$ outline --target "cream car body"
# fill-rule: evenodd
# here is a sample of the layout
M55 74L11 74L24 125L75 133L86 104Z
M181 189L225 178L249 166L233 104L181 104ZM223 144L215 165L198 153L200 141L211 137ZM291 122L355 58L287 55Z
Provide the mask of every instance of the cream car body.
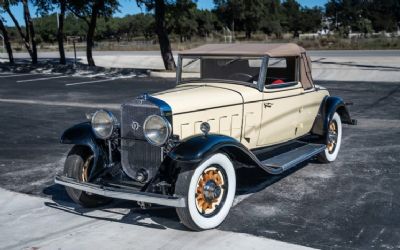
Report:
M173 121L173 132L182 139L201 133L200 126L203 122L210 123L210 132L230 136L238 140L250 149L267 146L291 140L305 135L310 132L323 98L329 95L326 89L319 87L317 92L315 89L305 91L299 81L298 84L285 89L275 89L271 90L266 89L262 92L256 89L245 86L221 83L209 83L183 84L171 90L153 95L171 105Z

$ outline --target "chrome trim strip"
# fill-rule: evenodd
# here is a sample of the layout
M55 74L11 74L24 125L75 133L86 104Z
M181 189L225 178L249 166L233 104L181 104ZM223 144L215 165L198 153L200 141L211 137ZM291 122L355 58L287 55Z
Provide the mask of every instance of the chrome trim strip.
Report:
M156 204L173 207L185 207L185 199L182 197L178 197L159 194L135 191L128 189L108 187L109 186L102 186L90 183L84 183L68 177L57 175L55 178L55 183L83 191L107 197L108 197L126 200L137 201Z

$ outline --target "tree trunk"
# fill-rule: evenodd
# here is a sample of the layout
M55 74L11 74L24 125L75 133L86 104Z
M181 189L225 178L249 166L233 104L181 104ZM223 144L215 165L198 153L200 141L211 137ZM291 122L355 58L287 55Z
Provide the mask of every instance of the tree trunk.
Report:
M33 54L29 41L23 32L17 20L10 10L9 8L4 9L6 10L6 11L9 15L18 31L25 46L31 58L33 57Z
M176 65L173 56L169 39L167 31L165 25L165 4L164 0L155 0L155 11L156 31L160 45L160 49L164 64L166 70L174 70L176 69Z
M246 32L246 39L251 39L251 30L247 29Z
M28 38L30 41L31 46L32 50L32 64L37 64L37 49L35 37L35 32L32 19L31 18L27 0L22 0L23 5L25 22L28 32L27 31L28 37Z
M60 13L58 17L58 21L59 27L58 25L57 35L58 45L60 57L60 64L61 64L65 65L66 63L65 53L64 46L64 35L63 31L64 25L64 20L66 8L66 0L60 0Z
M99 0L94 3L94 4L92 8L91 18L89 24L87 35L87 43L86 52L88 64L90 66L95 66L95 64L92 53L93 41L98 16L100 8L104 5L104 0Z
M9 38L8 33L5 26L4 25L1 19L0 20L0 31L2 32L5 45L8 55L10 64L14 64L14 61L13 54Z

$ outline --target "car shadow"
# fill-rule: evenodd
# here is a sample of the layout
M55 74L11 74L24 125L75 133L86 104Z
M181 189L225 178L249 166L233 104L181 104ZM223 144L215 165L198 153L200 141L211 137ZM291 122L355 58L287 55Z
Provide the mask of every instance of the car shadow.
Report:
M132 201L116 200L105 206L94 208L84 208L73 202L67 194L64 187L56 184L46 187L42 193L51 198L53 202L45 202L44 205L51 208L56 209L82 217L106 221L140 226L149 228L162 230L171 229L183 231L191 231L181 224L174 208L167 207L163 206L153 205L143 210L136 202ZM280 175L271 175L258 168L240 167L237 171L237 188L236 197L243 195L250 195L259 192L299 170L309 163L305 162L295 167Z

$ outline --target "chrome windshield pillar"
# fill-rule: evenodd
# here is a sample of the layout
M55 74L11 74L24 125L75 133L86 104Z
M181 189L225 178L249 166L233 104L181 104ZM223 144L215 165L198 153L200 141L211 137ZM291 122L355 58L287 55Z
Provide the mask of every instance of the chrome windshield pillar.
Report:
M259 77L257 85L257 87L259 91L263 91L264 90L267 73L269 57L268 56L264 56L262 60L262 64L261 65Z

